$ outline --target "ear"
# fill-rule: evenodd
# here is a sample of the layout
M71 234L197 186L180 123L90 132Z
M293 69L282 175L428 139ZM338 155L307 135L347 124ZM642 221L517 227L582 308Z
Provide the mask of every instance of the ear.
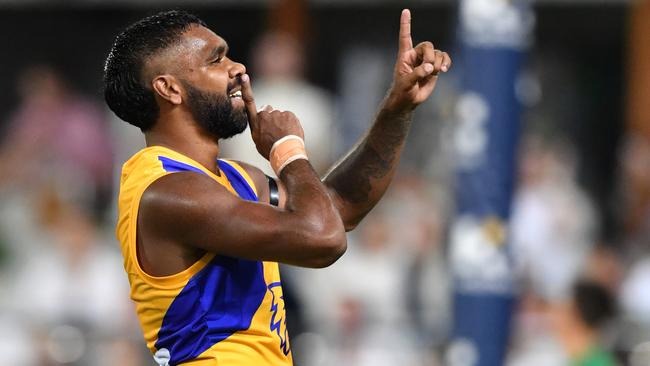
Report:
M152 85L154 91L162 98L175 105L179 105L182 101L180 85L174 77L170 75L159 75L153 80Z

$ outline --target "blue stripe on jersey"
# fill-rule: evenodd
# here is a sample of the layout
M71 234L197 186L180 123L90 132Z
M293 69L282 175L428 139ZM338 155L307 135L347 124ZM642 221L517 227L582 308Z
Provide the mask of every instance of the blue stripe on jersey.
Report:
M258 201L258 197L256 196L255 192L245 179L233 166L222 160L218 160L218 165L221 171L225 173L226 177L241 199L253 201ZM164 156L158 156L158 158L162 163L163 169L168 172L194 171L202 174L206 174L203 170L188 164L174 160Z
M245 260L221 256L217 256L202 270L190 279L187 284L174 300L165 314L155 347L159 350L163 348L169 350L171 358L170 366L194 359L215 344L227 338L235 332L248 329L257 310L261 304L267 289L264 278L262 262Z
M158 158L162 163L163 169L168 172L173 172L192 171L208 175L205 172L198 168L191 165L174 160L164 156L158 156Z
M219 169L224 172L231 185L242 199L253 201L258 201L258 198L252 188L241 174L232 166L226 162L222 160L218 160Z

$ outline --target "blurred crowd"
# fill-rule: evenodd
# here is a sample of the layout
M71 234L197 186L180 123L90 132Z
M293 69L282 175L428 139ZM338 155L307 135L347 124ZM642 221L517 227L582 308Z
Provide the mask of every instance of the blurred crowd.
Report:
M0 352L4 365L153 365L140 333L114 232L115 198L121 164L144 144L139 131L111 115L101 102L82 95L51 65L26 66L16 86L21 100L10 116L3 116L5 133L0 146L0 337ZM517 277L518 302L507 364L512 366L615 365L650 365L650 142L630 135L619 154L618 215L622 232L609 243L599 238L599 211L577 180L578 158L570 139L527 130L520 143L518 180L509 230ZM334 265L322 271L283 267L283 275L294 358L297 366L346 365L450 365L447 346L451 329L452 287L447 260L448 223L453 214L453 168L448 136L453 127L454 75L440 84L432 99L419 109L399 173L383 201L349 237L349 251ZM303 124L308 151L316 170L322 173L366 130L391 78L390 49L358 48L345 52L340 66L340 88L335 96L304 79L306 63L303 46L288 34L274 32L263 35L253 48L251 71L258 104L294 111ZM258 156L247 132L222 144L224 156L251 162L270 173L269 164Z

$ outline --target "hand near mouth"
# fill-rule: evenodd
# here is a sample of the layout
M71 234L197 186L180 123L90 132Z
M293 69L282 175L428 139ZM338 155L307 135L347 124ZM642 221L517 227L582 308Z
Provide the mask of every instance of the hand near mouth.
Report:
M242 85L241 94L245 105L245 109L248 116L251 133L254 142L258 151L268 161L271 148L275 142L288 135L294 135L304 139L304 133L301 125L298 119L292 112L276 110L270 106L266 106L258 112L253 95L249 76L245 74L241 76Z

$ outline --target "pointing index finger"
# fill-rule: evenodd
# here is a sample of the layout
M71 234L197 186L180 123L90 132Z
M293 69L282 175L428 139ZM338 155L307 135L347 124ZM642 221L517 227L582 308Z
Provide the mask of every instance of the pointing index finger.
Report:
M243 74L241 77L241 84L242 98L244 102L246 111L248 118L251 131L257 126L257 111L251 87L250 78L248 74Z
M401 15L400 21L399 44L399 49L400 53L405 52L413 48L413 45L411 35L411 14L409 9L403 9Z

